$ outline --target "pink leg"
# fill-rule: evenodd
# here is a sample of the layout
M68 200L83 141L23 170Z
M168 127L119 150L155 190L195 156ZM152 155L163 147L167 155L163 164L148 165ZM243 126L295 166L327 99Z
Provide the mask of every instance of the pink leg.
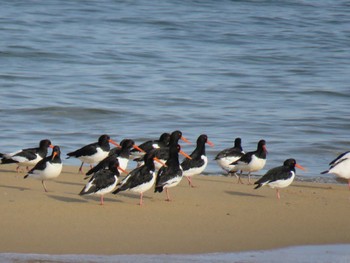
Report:
M252 183L250 179L250 175L251 173L249 171L248 176L248 184L251 185L252 185Z
M192 180L191 177L187 176L186 177L188 181L190 186L193 188L196 187L192 184Z
M169 193L168 188L165 188L167 197L166 201L171 201Z
M48 191L45 184L44 180L42 180L42 184L44 188L45 192L49 192Z
M80 168L79 167L79 172L83 174L82 168L84 163L85 162L82 162Z
M280 196L279 189L276 189L277 198L280 199Z
M140 196L140 201L139 205L142 206L143 204L143 194L141 191Z
M100 200L100 205L103 205L104 203L104 197L105 196L101 195Z

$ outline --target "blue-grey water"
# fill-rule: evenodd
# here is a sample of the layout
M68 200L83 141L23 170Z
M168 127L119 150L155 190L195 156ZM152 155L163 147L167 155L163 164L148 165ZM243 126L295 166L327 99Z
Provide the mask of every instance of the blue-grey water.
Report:
M271 0L251 1L145 1L115 1L111 0L91 1L2 1L0 11L0 153L37 145L39 139L48 138L61 147L63 154L95 141L100 134L108 133L116 142L129 137L140 143L148 139L157 139L161 133L180 129L193 145L182 144L188 154L194 149L196 138L205 132L216 147L206 147L210 161L205 173L217 174L222 172L213 159L220 150L232 146L234 138L242 137L244 151L254 150L259 139L267 140L268 162L260 174L292 157L307 168L307 172L297 171L306 179L317 180L319 173L327 168L327 164L340 153L350 149L349 133L350 129L350 5L348 1L275 1ZM68 159L65 164L80 165L77 159ZM330 174L323 178L333 178Z

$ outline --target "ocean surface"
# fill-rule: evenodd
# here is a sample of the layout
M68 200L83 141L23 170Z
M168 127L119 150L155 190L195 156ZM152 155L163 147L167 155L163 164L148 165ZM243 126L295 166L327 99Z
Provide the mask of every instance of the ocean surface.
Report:
M191 153L200 134L207 134L216 147L206 147L210 161L205 173L211 175L223 174L213 159L219 151L232 146L235 137L242 137L244 151L255 150L259 139L267 140L268 158L266 166L258 175L262 175L270 168L281 165L284 160L293 157L308 170L296 172L304 180L333 180L333 175L319 175L337 155L350 149L349 133L350 129L350 6L349 1L275 1L271 0L251 1L179 1L175 0L153 1L115 1L111 0L91 1L2 1L0 11L0 152L12 152L19 149L36 146L41 139L48 138L61 147L63 154L95 141L102 134L107 133L116 141L132 137L138 144L150 139L157 139L161 133L180 129L192 145L182 144L185 151ZM79 159L68 159L65 164L80 165Z

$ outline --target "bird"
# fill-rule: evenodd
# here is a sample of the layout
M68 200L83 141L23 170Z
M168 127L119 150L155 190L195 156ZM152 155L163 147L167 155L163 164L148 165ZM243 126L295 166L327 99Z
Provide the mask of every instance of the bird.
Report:
M154 152L154 156L158 158L161 162L155 162L156 171L157 170L158 170L163 166L159 163L166 163L166 162L169 157L169 150L171 146L177 145L180 139L188 143L190 143L182 134L182 132L178 130L176 130L171 133L169 142L168 146L161 148L157 148L152 150L150 150ZM188 157L188 155L181 150L181 146L180 149L180 153L185 156Z
M45 183L46 180L50 180L58 177L61 173L63 165L60 156L61 154L60 147L56 145L53 148L51 156L48 156L39 161L24 177L24 179L30 177L36 179L41 180L42 184L44 188L45 192L48 192Z
M169 144L170 138L170 133L165 132L160 135L159 139L155 140L149 140L145 142L140 144L138 147L142 149L144 151L143 153L151 151L153 149L161 148L165 147ZM133 149L132 148L131 153L136 155L140 155L140 151Z
M157 173L154 192L158 192L161 193L165 188L167 197L166 201L171 201L168 188L174 187L179 184L183 176L183 172L179 162L179 156L178 154L181 149L180 145L176 144L172 144L168 150L169 152L169 156L164 166L163 166L159 169ZM189 155L188 158L190 158Z
M143 204L143 193L151 189L155 182L156 174L155 169L154 160L159 161L154 155L154 153L150 152L144 155L144 164L132 170L122 181L119 186L112 194L116 194L120 192L129 190L140 194L140 198L139 205L142 206Z
M234 142L234 146L233 147L227 148L219 152L214 159L221 168L230 174L231 173L232 173L237 176L236 173L238 170L235 169L235 165L231 164L232 163L236 161L243 156L244 152L242 147L241 144L241 138L237 137Z
M205 169L206 168L208 163L208 159L206 155L205 146L206 142L209 145L213 147L214 145L212 142L208 140L208 136L205 134L201 134L197 139L197 145L193 152L189 155L192 159L186 158L182 161L181 165L183 172L183 177L184 175L187 179L191 187L194 187L193 183L191 178L195 175L201 174Z
M276 188L276 194L278 199L280 199L280 196L279 189L287 187L292 183L296 175L295 168L296 167L300 169L305 170L305 168L298 164L297 164L295 159L291 158L286 160L285 160L282 166L276 167L271 169L267 171L267 173L254 183L254 184L258 185L253 189L257 189L262 186L267 185L271 187L272 188Z
M235 171L240 170L244 172L248 172L248 183L251 184L251 182L250 178L251 172L255 172L260 170L263 169L266 163L267 152L266 147L266 141L264 140L260 140L257 145L257 149L258 150L245 153L242 157L235 161L230 164L235 165ZM242 183L241 179L239 174L238 179L238 183Z
M0 164L5 164L16 163L17 165L16 171L19 172L20 165L21 166L26 166L28 172L29 170L28 166L34 166L41 160L46 157L48 152L48 147L53 148L53 146L50 140L48 139L44 139L39 142L39 147L33 148L29 148L16 151L16 152L5 154L0 153Z
M123 139L120 143L120 147L116 147L110 150L109 154L95 166L90 169L85 175L86 175L85 179L89 177L92 174L97 172L97 171L107 168L111 158L117 158L119 163L119 170L127 174L126 169L129 161L130 153L130 148L134 148L136 150L143 152L143 150L138 147L132 139Z
M68 157L66 158L74 157L80 159L82 162L78 172L82 172L82 167L85 162L89 164L90 164L90 168L92 168L92 164L98 163L100 161L106 157L107 157L110 150L110 146L109 143L111 143L118 147L120 147L121 146L111 139L109 135L104 134L99 137L98 142L92 143L82 147L72 152L67 153Z
M118 169L119 163L117 158L110 158L107 169L103 169L98 171L91 177L89 181L85 186L80 192L79 195L100 195L100 205L104 205L104 195L113 191L115 188L118 182L119 173Z
M339 155L339 156L329 163L330 166L328 170L321 172L321 174L334 174L339 177L347 180L348 182L348 187L350 191L350 151L347 151L343 153Z

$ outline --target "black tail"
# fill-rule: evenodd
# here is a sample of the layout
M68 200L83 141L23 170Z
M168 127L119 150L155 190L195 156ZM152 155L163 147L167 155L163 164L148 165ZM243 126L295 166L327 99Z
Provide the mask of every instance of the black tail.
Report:
M253 189L257 189L261 187L262 185L263 184L255 183L256 184L258 185Z
M116 190L112 192L112 194L116 194L120 192L121 191L120 188L117 188Z
M327 170L320 173L321 174L325 174L329 172L329 170Z
M0 164L5 164L18 163L17 161L10 159L6 158L2 158L0 161Z
M28 174L24 176L24 180L25 179L30 175Z

